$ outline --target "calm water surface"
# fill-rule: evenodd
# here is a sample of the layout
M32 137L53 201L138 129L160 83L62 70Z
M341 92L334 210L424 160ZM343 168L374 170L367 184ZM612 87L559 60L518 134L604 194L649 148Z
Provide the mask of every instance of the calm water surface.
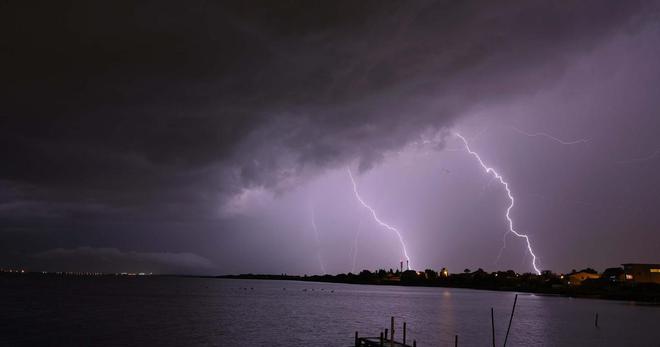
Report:
M490 307L495 308L496 338L499 346L503 341L515 293L456 289L350 285L281 281L229 280L189 278L144 277L140 278L72 278L66 279L0 278L0 346L345 346L351 346L355 330L365 335L375 335L388 326L391 315L408 322L408 337L417 340L419 346L453 346L454 335L458 334L460 346L487 346L491 344ZM520 294L509 339L509 346L660 346L660 307L625 302L567 298ZM594 314L599 313L599 328L594 328Z

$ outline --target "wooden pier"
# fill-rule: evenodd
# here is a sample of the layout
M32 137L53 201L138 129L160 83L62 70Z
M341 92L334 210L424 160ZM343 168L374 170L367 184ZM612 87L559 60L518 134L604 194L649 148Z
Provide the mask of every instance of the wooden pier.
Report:
M380 336L376 337L359 337L359 334L356 330L355 335L355 347L416 347L416 341L413 340L412 345L406 344L406 331L407 325L404 321L403 326L403 331L402 342L395 341L395 337L394 317L391 317L390 329L386 329L380 332Z
M412 341L412 345L407 344L407 323L403 321L402 342L396 341L395 338L395 330L394 317L391 317L390 328L388 329L381 330L379 337L360 337L358 331L355 332L355 338L354 347L416 347L417 345L415 340ZM507 328L503 346L506 347L517 303L518 294L515 294L513 305ZM490 317L491 315L491 324L492 346L496 347L495 333L494 310L495 309L491 308ZM597 329L598 327L598 314L596 311L594 324ZM458 347L458 335L454 335L454 346Z
M409 347L416 346L416 342L412 345L407 345L400 342L387 340L380 341L379 337L366 337L362 338L358 338L358 343L354 346L367 347L381 347L379 346L388 347Z

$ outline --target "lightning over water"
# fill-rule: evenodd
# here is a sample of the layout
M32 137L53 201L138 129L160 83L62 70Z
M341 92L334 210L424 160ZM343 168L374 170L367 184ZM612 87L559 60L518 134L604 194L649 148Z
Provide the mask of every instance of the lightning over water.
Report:
M506 218L508 222L508 232L512 233L517 237L525 239L528 251L532 257L532 266L537 274L541 275L541 272L537 266L536 262L537 258L534 252L528 235L517 232L514 227L512 217L511 219L510 213L515 204L515 200L509 187L509 185L497 171L491 167L487 166L478 154L471 149L468 142L465 137L458 133L454 133L457 137L461 139L468 153L472 155L486 172L493 175L500 183L504 187L510 202L510 203L506 211Z
M357 261L358 248L359 238L361 232L362 226L362 220L360 220L355 236L354 240L353 255L352 270L351 272L355 273L356 269Z
M347 171L352 183L353 187L354 194L359 203L370 212L375 222L384 228L395 233L397 236L400 243L403 255L408 262L410 268L413 268L412 262L409 257L407 251L406 246L400 231L396 228L382 221L378 216L375 210L371 207L363 200L358 191L357 184L352 174L351 170L347 167Z
M321 254L320 249L320 239L318 227L316 223L316 218L315 209L313 205L312 204L311 213L311 223L315 236L317 252L317 256L321 271L325 274L327 273Z
M502 246L500 249L496 258L495 264L498 264L504 251L506 248L506 239L509 234L509 233L508 229L503 235Z

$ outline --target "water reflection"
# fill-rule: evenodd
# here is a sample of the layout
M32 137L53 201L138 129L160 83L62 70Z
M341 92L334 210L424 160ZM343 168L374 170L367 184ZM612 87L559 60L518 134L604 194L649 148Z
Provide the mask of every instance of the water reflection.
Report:
M303 346L347 346L352 343L354 332L377 336L380 331L389 328L389 316L397 317L397 331L400 337L402 321L408 322L408 340L416 339L419 346L453 345L454 335L458 335L461 346L482 346L491 344L490 307L494 308L497 345L503 343L515 293L456 289L350 285L277 281L249 281L187 278L149 278L134 280L46 280L32 279L5 281L0 286L3 313L0 317L0 345L21 346L39 345L96 346L137 345L179 346L184 345L236 346L241 345ZM520 294L518 300L508 346L660 346L659 306L607 301ZM594 314L599 313L599 328L594 327Z

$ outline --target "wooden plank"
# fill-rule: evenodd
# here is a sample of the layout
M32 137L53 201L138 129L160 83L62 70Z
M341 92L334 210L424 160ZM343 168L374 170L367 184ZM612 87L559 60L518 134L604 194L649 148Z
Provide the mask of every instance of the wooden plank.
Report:
M379 338L375 337L365 337L363 338L359 338L360 342L361 342L361 346L365 346L370 347L380 346L380 342ZM404 347L411 347L408 345L406 345L402 343L394 341L393 344L391 340L386 340L385 345L385 346Z

